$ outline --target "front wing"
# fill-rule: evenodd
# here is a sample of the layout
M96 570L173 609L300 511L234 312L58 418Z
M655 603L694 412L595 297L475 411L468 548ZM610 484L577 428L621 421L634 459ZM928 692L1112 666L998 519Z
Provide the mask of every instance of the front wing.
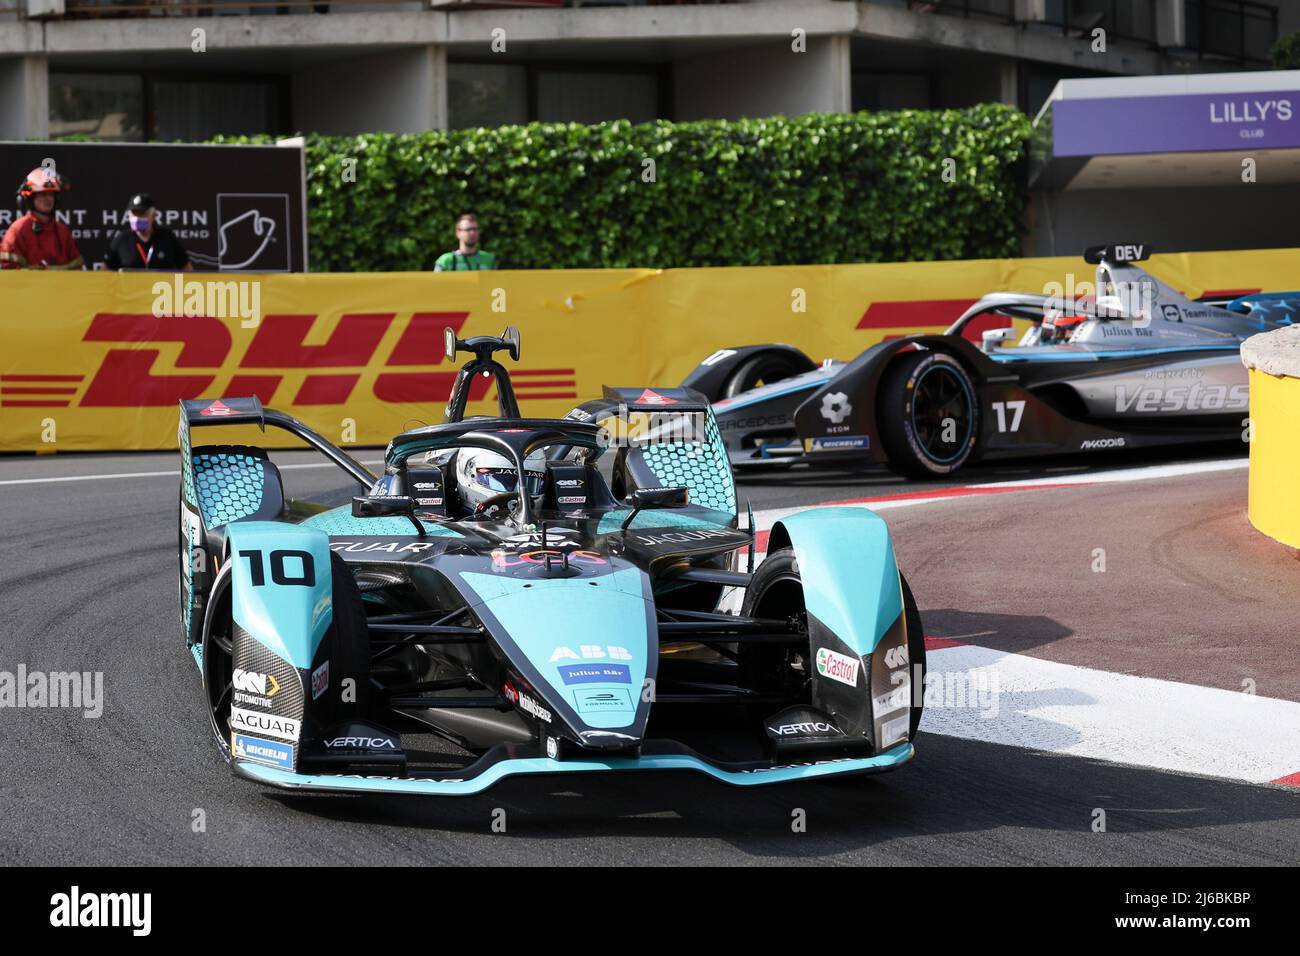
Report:
M244 779L281 789L308 792L341 792L469 796L484 792L507 777L523 775L596 773L609 771L686 770L702 773L728 785L746 786L803 781L844 775L888 771L913 759L914 745L904 742L877 755L778 765L765 762L745 764L713 762L681 745L668 741L646 741L638 757L601 757L588 754L579 759L558 760L530 755L527 749L514 746L497 746L463 770L453 773L442 771L420 776L396 777L344 774L302 774L236 758L232 762L233 771Z

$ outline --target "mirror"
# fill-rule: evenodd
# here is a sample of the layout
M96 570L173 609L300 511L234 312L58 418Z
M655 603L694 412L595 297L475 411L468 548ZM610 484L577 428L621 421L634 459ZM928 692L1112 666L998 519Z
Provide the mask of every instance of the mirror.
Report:
M683 506L689 503L689 487L659 487L657 488L642 488L634 490L624 501L632 507L620 530L625 533L642 510Z
M689 503L689 487L661 487L659 488L643 488L635 490L628 496L628 503L637 510L676 507L684 506Z
M448 361L454 362L456 354L456 347L457 343L455 330L449 326L444 328L444 345L445 355Z
M509 344L509 353L512 359L517 362L520 358L520 333L518 328L514 326L509 326L505 331L502 338Z
M415 500L408 496L396 496L378 495L376 496L357 496L352 499L352 516L357 517L373 517L400 516L413 513L415 509Z
M416 502L411 496L370 495L352 497L352 516L359 518L392 517L406 517L412 522L418 535L423 537L425 533L424 526L415 516Z

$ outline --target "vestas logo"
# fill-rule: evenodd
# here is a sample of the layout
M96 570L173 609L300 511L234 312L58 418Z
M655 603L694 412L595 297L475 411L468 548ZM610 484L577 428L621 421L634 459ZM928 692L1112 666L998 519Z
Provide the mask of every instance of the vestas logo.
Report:
M1197 382L1189 385L1157 386L1141 386L1131 390L1123 384L1115 387L1115 410L1119 413L1137 412L1144 413L1191 411L1233 411L1246 410L1249 406L1249 386L1244 384L1230 386L1218 384L1207 385Z
M107 351L79 403L81 407L140 407L173 406L181 399L194 399L215 391L225 395L257 395L265 405L278 401L300 406L343 404L350 400L366 369L382 366L370 387L374 397L388 403L443 403L450 397L457 371L446 363L442 347L442 328L450 326L460 334L469 312L414 312L391 351L381 358L376 354L398 313L342 314L335 323L316 315L271 314L264 316L251 341L241 350L234 347L228 324L213 316L154 316L150 314L96 313L82 340L87 343L122 343ZM533 370L512 368L518 398L577 398L574 369ZM493 381L476 376L469 387L472 402L486 399ZM171 371L157 369L164 351L172 353L176 344L180 346ZM334 326L321 344L305 344L322 338L321 326ZM71 399L51 400L42 404L67 407Z

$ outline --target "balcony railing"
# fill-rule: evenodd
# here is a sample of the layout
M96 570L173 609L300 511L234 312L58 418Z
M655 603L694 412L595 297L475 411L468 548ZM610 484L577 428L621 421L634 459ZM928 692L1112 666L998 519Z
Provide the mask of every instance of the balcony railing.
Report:
M1146 46L1154 46L1156 42L1154 0L1046 0L1044 14L1041 18L1025 21L1017 21L1015 0L908 0L907 7L915 12L939 14L1020 26L1028 30L1051 30L1066 36L1090 37L1093 30L1100 27L1105 30L1108 38Z
M738 0L342 0L336 3L329 0L64 0L62 12L48 11L48 1L38 13L20 1L16 4L0 5L0 19L27 16L43 19L104 19L134 17L193 17L243 15L275 15L353 11L377 8L391 10L562 7L697 5L708 3L729 3Z

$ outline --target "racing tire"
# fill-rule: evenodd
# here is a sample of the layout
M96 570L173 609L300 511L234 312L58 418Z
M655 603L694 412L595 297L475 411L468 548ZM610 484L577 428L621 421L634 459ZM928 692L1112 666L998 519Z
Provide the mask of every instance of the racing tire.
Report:
M728 378L723 388L721 398L731 398L760 386L795 376L807 370L788 355L782 352L769 351L759 353L742 362Z
M333 615L330 634L331 704L327 711L333 721L368 717L370 705L370 655L369 634L364 603L354 575L340 556L331 552ZM355 679L355 701L344 702L339 691L343 679L348 677Z
M790 619L801 625L806 639L800 644L737 644L737 657L742 685L762 692L789 694L788 704L809 703L811 699L811 652L807 637L807 616L800 574L794 550L788 547L770 553L758 566L746 591L741 613L748 617ZM774 710L770 705L758 705L764 716Z
M811 673L808 669L811 659L810 646L806 643L801 646L763 645L739 645L737 649L742 682L745 686L763 690L782 690L797 694L790 703L806 703L810 700ZM769 555L756 570L745 597L742 614L747 617L794 617L802 620L805 633L807 628L803 590L797 560L792 548L782 548ZM923 625L917 603L905 577L900 573L904 621L906 629L909 665L914 686L908 741L915 740L923 712L924 680L927 665ZM790 677L801 673L803 682L801 688ZM921 694L917 695L915 685L920 685Z
M909 741L913 741L916 737L923 711L924 681L927 663L923 625L917 604L905 577L900 572L900 577L903 599L904 617L907 636L909 664L913 683L913 703L910 720ZM916 688L918 683L922 692L918 694Z
M919 351L905 354L890 365L884 376L879 398L877 425L889 467L905 477L925 479L951 475L964 466L976 448L979 432L979 408L975 386L969 374L959 361L945 352Z

